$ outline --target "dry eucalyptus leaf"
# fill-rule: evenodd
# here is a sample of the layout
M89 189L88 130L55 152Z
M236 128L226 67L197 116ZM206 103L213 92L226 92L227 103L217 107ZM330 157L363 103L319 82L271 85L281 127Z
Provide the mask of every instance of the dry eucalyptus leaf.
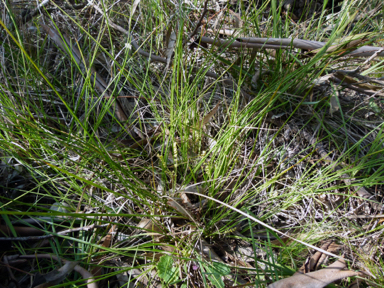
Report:
M343 270L346 266L344 259L339 259L328 267L320 270L304 274L296 274L292 276L278 281L267 286L267 288L320 288L324 287L333 282L344 278L349 277L361 275L361 273L353 271L347 270Z
M148 230L156 233L163 233L162 229L151 219L143 218L139 223L137 227L142 229L148 231Z
M303 264L303 265L295 274L295 275L301 273L301 274L306 273L308 273L317 270L323 263L325 259L326 255L318 251L316 251L316 253L312 255L308 261L308 263ZM330 241L326 241L320 248L324 250L332 253L336 253L340 248L340 245L336 244L331 239Z
M214 108L198 123L197 128L198 129L199 129L208 123L213 116L217 111L220 106L220 105L222 101L221 101L219 102L218 102Z
M236 13L230 9L228 10L231 15L233 19L234 24L233 22L235 28L241 28L243 25L243 20L242 22L240 14Z
M177 200L171 199L166 203L184 216L188 218L193 221L197 226L198 224L191 213L184 207L184 204L181 204L176 201Z

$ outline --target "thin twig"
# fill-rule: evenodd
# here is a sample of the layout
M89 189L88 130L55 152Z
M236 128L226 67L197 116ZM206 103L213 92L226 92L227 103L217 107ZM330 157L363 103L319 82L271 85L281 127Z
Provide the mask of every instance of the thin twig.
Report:
M202 13L194 29L183 42L182 44L183 48L189 40L190 41L191 38L195 36L198 30L202 23L202 19L203 20L205 16L208 11L207 6L209 0L206 0L204 4L203 12Z
M344 218L351 219L373 219L384 218L384 214L380 214L376 215L358 215L344 216Z
M10 268L7 257L5 254L3 258L5 264L6 264L7 269L10 277L13 281L17 287L18 288L20 288L20 284L19 283L15 277L11 269Z
M333 76L329 78L329 80L335 83L346 87L355 91L363 93L368 95L379 96L384 97L384 93L379 91L375 91L367 89L364 89L360 87L355 86L351 84L344 82L338 78L334 75L331 75Z
M275 49L275 50L282 49L286 49L290 48L290 46L282 45L277 45L265 43L240 42L240 41L229 40L213 39L212 38L204 36L200 38L200 43L212 44L213 45L223 47L224 49L229 48L256 48Z
M218 46L222 46L230 48L260 48L273 49L277 50L282 49L296 48L310 51L314 50L318 50L325 46L328 42L323 42L308 40L297 39L281 38L236 38L236 41L230 40L213 39L208 37L201 37L201 42L210 44ZM381 47L367 46L363 46L342 56L355 57L368 57L373 55L380 56L384 56L384 52ZM343 43L335 46L331 46L332 50L327 50L328 52L332 52L338 48L343 47L342 45L349 45Z
M110 223L107 224L97 225L94 224L82 227L70 229L62 231L55 233L51 232L49 233L53 233L49 235L37 236L17 237L0 237L0 241L33 241L45 239L63 235L74 232L83 231L88 231L94 229L107 227Z

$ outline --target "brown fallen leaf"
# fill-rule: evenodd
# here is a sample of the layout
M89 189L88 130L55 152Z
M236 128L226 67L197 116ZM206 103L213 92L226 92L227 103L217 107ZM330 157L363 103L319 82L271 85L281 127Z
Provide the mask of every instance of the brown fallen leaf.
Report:
M167 201L167 203L168 205L173 208L181 214L187 218L191 219L198 227L198 223L195 219L192 213L189 211L188 210L189 206L187 209L185 206L188 206L182 203L180 203L175 200L171 198ZM183 193L185 194L186 193L182 192Z
M339 259L328 267L320 270L304 274L296 274L288 278L282 279L267 286L267 288L321 288L333 282L347 277L358 276L358 275L362 276L361 272L357 272L348 270L343 270L346 266L344 259Z
M147 234L149 235L156 235L164 233L164 232L160 226L152 219L147 218L143 218L139 223L137 226L140 230L144 230L150 233Z
M316 270L322 265L325 259L326 255L318 251L316 251L316 253L311 256L311 258L293 275L299 274L303 274L315 271ZM332 253L336 253L340 248L340 245L338 245L331 240L330 241L326 241L320 248L324 250Z

